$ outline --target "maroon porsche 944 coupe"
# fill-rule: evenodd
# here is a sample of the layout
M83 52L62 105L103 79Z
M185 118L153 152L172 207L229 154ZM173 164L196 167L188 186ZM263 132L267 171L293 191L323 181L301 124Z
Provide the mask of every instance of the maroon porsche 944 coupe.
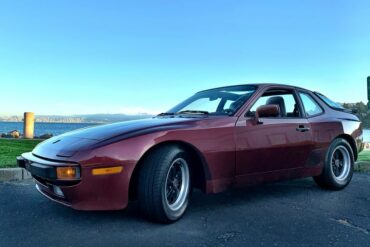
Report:
M362 140L362 124L356 116L321 94L292 86L272 84L252 84L222 87L198 92L168 111L150 119L117 123L82 129L51 138L36 146L34 150L17 158L18 165L28 170L35 180L37 190L47 198L78 210L114 210L126 208L130 200L137 200L142 213L149 219L164 222L174 222L184 215L189 202L189 197L194 187L206 193L222 192L231 187L240 187L274 181L312 176L318 185L326 189L339 190L349 185L353 173L354 163L363 147Z

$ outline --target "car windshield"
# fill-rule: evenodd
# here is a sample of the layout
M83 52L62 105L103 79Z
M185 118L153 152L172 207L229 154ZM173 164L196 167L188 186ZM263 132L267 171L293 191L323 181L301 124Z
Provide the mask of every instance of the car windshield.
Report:
M314 93L329 106L336 109L344 110L345 108L341 105L340 104L333 101L328 98L320 93L316 92Z
M212 89L204 91L199 92L174 107L164 114L201 114L224 115L233 115L239 108L243 106L246 101L251 97L256 90L256 86L248 85L242 85L240 86L234 86Z

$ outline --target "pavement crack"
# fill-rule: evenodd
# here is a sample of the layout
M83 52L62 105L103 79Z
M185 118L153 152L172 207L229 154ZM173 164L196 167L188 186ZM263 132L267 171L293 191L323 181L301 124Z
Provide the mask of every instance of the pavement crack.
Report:
M355 214L355 216L367 218L370 218L370 216L366 215L359 214Z
M367 235L370 235L370 231L367 229L359 226L352 223L346 219L331 219L338 223L342 225L346 226L359 231Z
M218 240L226 244L227 243L232 240L238 237L241 233L242 232L233 231L229 231L231 232L225 232L218 235L217 238Z
M203 225L206 229L208 226L208 217L202 217L203 223L204 221Z

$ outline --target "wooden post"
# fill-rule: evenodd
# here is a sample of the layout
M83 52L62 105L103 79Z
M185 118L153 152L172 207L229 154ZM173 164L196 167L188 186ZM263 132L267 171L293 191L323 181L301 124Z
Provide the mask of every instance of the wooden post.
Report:
M27 139L33 139L34 137L34 122L35 118L34 117L34 113L32 112L25 112L24 115L24 138Z
M368 76L367 79L367 88L368 98L368 102L367 106L370 111L370 76Z

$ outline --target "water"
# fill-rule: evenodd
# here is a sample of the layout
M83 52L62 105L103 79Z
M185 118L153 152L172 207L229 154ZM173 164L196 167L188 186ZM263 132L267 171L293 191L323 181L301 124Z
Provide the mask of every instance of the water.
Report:
M35 136L39 136L45 134L50 133L54 135L59 135L69 131L92 126L96 125L98 124L88 123L35 123ZM8 132L13 130L17 130L21 133L23 133L23 122L0 122L0 134L3 133L8 133Z
M49 133L53 134L54 136L62 134L66 132L82 128L89 127L93 126L98 124L90 123L35 123L35 135L38 136ZM13 130L17 130L23 133L23 123L21 122L0 122L0 134L2 133L6 133ZM363 137L365 142L370 142L370 129L365 129L363 133Z
M370 142L370 129L364 129L363 134L363 138L364 142Z

